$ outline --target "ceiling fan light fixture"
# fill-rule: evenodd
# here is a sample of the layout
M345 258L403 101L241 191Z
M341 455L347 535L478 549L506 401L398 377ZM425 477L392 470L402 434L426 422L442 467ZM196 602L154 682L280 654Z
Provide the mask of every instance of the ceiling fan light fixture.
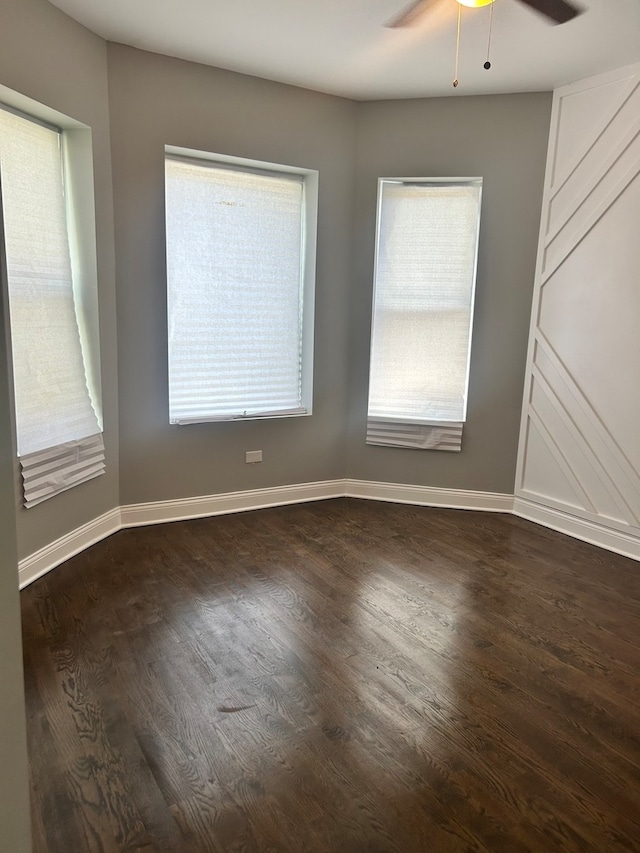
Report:
M489 5L496 0L457 0L458 4L473 8L477 8Z

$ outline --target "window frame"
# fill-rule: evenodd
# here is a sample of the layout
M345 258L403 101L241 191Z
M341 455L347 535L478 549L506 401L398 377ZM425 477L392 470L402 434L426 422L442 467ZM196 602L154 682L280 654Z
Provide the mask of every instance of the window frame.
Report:
M257 420L304 417L313 415L313 371L315 316L315 294L318 206L318 171L305 168L217 153L167 144L164 148L164 162L173 159L204 165L208 163L215 167L261 175L288 175L301 178L303 190L301 232L302 259L300 288L302 313L300 363L301 407L305 410L298 412L284 411L244 414L239 413L217 416L202 416L181 419L169 417L171 425L182 426L197 423L214 423L238 420ZM167 270L167 311L169 289L168 274ZM165 230L165 243L168 253L168 242ZM170 353L168 348L167 356L169 364Z
M79 335L86 386L98 426L97 434L18 456L17 448L17 426L8 278L4 246L0 250L1 260L2 298L5 306L7 321L7 343L10 372L10 386L14 453L21 469L24 483L24 505L29 508L104 473L104 423L102 394L96 222L92 131L89 126L0 84L0 108L60 135L60 164L62 177L67 234L71 266L71 283L75 316ZM2 222L2 240L4 245L4 226Z
M379 177L377 187L376 219L371 316L371 331L369 345L369 370L367 400L367 444L386 446L459 451L461 447L462 428L467 419L468 397L477 278L483 187L483 178L479 176L471 177ZM379 289L378 276L384 188L388 184L408 186L414 185L439 187L448 186L478 186L478 200L469 312L469 319L462 415L460 421L447 418L396 415L389 417L370 413L373 368L372 356L374 343L375 329L376 300Z

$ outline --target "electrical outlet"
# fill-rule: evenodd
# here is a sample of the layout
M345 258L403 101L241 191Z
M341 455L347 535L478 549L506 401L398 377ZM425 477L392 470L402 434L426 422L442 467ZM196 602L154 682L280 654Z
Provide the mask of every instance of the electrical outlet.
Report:
M257 463L262 462L262 450L256 450L254 451L247 451L245 455L245 459L246 463Z

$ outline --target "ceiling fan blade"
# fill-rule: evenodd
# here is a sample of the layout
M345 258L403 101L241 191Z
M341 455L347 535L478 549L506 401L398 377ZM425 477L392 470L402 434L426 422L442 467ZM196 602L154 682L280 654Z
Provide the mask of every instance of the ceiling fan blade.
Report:
M385 26L391 28L399 28L411 26L415 22L432 6L436 4L440 0L415 0L397 16L391 19Z
M580 14L583 10L579 7L565 0L519 0L523 3L551 19L558 24L565 23Z

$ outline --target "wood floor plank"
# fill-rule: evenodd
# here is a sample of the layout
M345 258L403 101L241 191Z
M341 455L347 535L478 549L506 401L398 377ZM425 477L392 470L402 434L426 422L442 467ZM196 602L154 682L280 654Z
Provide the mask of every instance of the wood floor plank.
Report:
M640 850L640 567L634 562L510 516L341 499L122 531L74 558L22 592L23 622L35 852L174 853L268 853L615 853Z

